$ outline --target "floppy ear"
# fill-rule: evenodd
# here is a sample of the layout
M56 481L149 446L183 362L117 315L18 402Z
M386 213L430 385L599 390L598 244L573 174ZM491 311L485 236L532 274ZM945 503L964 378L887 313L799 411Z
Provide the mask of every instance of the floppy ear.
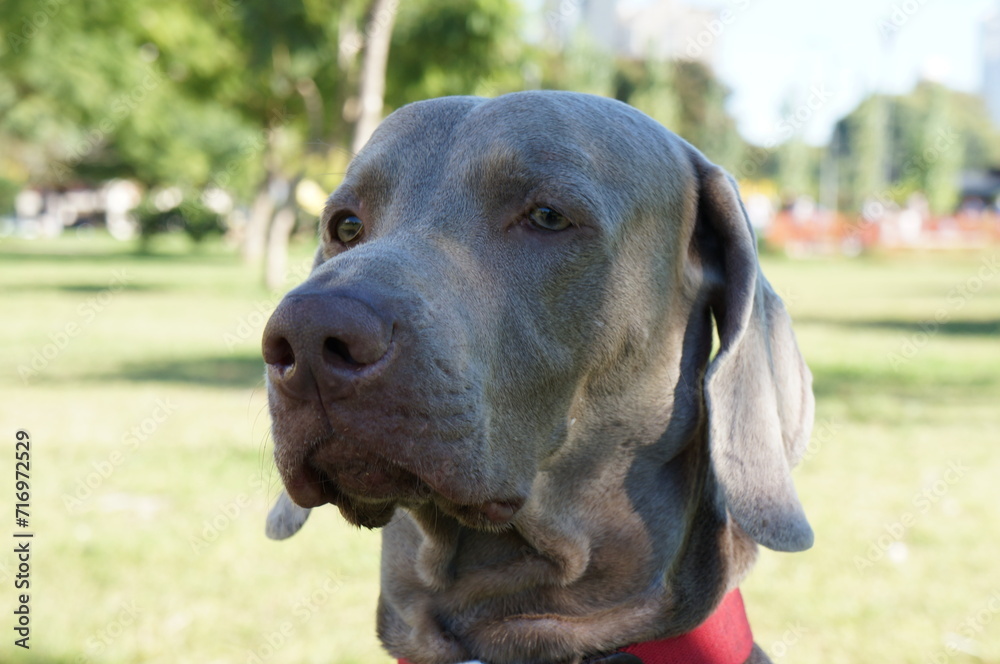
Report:
M292 536L303 526L310 513L310 509L301 507L294 503L283 489L267 517L265 531L267 537L274 540L282 540Z
M710 458L733 519L758 543L778 551L799 551L811 547L814 538L791 480L790 469L799 459L809 439L815 410L811 374L801 357L786 309L759 269L754 236L733 180L698 155L701 186L694 244L711 288L710 301L721 345L705 376L705 389L708 414Z

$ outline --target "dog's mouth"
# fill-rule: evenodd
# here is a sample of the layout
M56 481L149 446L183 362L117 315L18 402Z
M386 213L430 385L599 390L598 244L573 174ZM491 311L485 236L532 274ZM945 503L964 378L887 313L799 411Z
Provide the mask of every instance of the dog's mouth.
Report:
M386 525L391 519L398 505L413 509L431 501L444 512L467 526L483 530L496 530L508 526L525 501L525 497L515 496L472 502L457 500L453 492L444 487L435 486L415 472L389 460L373 455L345 460L327 447L321 447L295 469L282 473L286 489L294 502L303 507L312 508L328 504L336 505L349 522L368 528L376 528Z

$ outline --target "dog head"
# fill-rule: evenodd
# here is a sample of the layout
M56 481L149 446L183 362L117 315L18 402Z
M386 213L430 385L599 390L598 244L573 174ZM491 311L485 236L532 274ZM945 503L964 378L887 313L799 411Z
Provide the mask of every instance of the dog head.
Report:
M321 243L311 277L284 298L266 327L263 344L277 465L291 500L303 508L335 503L350 522L369 527L385 526L399 506L415 509L430 505L475 531L495 531L517 526L519 511L538 494L539 477L557 485L591 474L615 454L642 463L666 463L695 441L705 441L726 509L756 542L781 550L807 549L813 539L788 474L808 439L814 411L809 377L780 301L758 270L754 239L733 182L695 149L636 110L616 101L571 93L527 91L490 100L460 96L412 104L390 114L352 163L321 218ZM272 513L272 521L302 525L287 500ZM713 319L721 344L711 360Z

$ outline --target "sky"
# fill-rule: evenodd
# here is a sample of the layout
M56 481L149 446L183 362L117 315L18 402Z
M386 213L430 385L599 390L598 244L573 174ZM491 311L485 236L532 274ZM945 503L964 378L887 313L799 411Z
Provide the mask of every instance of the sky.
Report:
M801 125L807 142L825 144L837 119L850 112L872 90L905 94L923 76L967 92L980 92L982 83L982 55L981 22L992 11L1000 11L1000 0L733 0L688 0L687 5L731 10L731 21L723 27L717 40L716 72L734 90L728 104L744 137L760 145L782 140L782 122Z
M836 121L851 111L866 96L875 91L899 94L911 90L920 78L930 78L967 93L982 91L982 22L987 15L1000 11L1000 0L672 0L679 4L730 12L728 21L713 35L708 25L704 27L715 51L714 70L733 91L728 107L744 137L759 145L777 144L789 136L790 125L812 144L826 144ZM560 6L579 7L587 0L560 0ZM521 0L530 9L538 9L545 0ZM619 0L623 4L638 5L662 0Z

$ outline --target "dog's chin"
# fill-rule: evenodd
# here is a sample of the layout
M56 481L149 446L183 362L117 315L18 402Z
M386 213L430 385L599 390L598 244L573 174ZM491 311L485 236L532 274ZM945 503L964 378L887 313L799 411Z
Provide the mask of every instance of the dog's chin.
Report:
M285 478L286 491L293 502L303 507L313 508L328 504L338 507L346 520L353 525L372 529L382 527L390 521L400 501L398 497L386 496L379 498L375 495L353 495L340 488L336 482L325 474L310 466L302 469Z
M443 487L435 487L416 474L385 460L374 458L357 459L330 464L314 457L295 468L281 473L289 497L301 507L314 508L326 504L336 505L346 520L355 525L367 528L380 528L392 519L397 506L417 510L430 505L469 528L494 532L507 529L526 499L522 496L505 497L472 502L454 500L456 492Z
M392 518L398 505L397 501L388 501L372 503L362 503L345 496L343 500L337 504L343 517L350 523L357 526L372 529L380 528L388 524Z
M289 496L300 506L310 508L329 503L359 514L390 512L398 501L422 501L430 498L433 490L416 475L397 465L376 457L345 460L340 459L330 460L322 453L318 453L291 468L281 468L282 478Z

